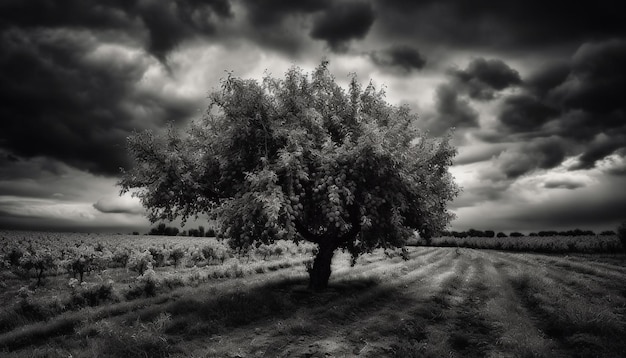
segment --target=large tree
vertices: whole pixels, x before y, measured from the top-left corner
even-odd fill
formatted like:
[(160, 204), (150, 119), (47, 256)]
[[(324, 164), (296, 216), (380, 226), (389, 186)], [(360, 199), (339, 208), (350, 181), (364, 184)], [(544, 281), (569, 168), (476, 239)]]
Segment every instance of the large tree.
[(372, 85), (362, 88), (354, 75), (346, 89), (337, 84), (327, 67), (327, 62), (323, 62), (309, 76), (296, 67), (289, 69), (282, 80), (266, 76), (261, 83), (229, 76), (221, 82), (221, 90), (209, 94), (210, 103), (205, 115), (180, 134), (172, 126), (165, 134), (157, 135), (149, 131), (138, 133), (128, 138), (129, 152), (137, 164), (125, 173), (119, 184), (124, 192), (130, 191), (140, 198), (152, 221), (207, 215), (217, 220), (222, 235), (227, 236), (232, 247), (246, 250), (252, 245), (283, 239), (297, 241), (306, 240), (319, 245), (310, 274), (310, 288), (320, 290), (327, 286), (331, 271), (331, 262), (335, 249), (347, 249), (355, 257), (376, 248), (401, 247), (417, 231), (422, 236), (429, 237), (443, 229), (453, 216), (445, 207), (459, 192), (448, 170), (456, 151), (446, 139), (430, 139), (416, 127), (416, 118), (406, 106), (395, 107), (387, 103), (383, 92)]

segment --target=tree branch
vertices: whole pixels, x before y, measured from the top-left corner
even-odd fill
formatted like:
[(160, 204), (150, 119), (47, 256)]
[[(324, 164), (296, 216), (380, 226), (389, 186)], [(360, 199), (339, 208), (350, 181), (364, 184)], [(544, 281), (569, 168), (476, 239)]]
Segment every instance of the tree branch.
[(361, 230), (361, 227), (359, 215), (360, 211), (358, 206), (356, 203), (352, 203), (348, 208), (349, 218), (351, 225), (351, 229), (342, 235), (339, 240), (339, 243), (346, 243), (351, 241), (355, 239), (358, 234)]
[(322, 237), (319, 236), (312, 233), (298, 220), (294, 220), (294, 224), (296, 229), (301, 236), (308, 241), (319, 244), (322, 241)]

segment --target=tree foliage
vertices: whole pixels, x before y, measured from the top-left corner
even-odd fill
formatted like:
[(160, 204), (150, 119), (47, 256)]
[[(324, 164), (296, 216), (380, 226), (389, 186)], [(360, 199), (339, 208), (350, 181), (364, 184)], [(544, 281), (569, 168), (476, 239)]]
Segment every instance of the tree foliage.
[(310, 75), (295, 67), (289, 69), (282, 80), (267, 75), (262, 82), (229, 76), (221, 82), (221, 90), (209, 94), (210, 103), (205, 116), (180, 134), (172, 127), (162, 136), (149, 131), (138, 133), (128, 139), (128, 148), (137, 165), (125, 173), (120, 183), (123, 192), (131, 191), (140, 198), (152, 221), (182, 219), (205, 214), (219, 223), (220, 234), (228, 238), (231, 246), (245, 250), (253, 245), (268, 244), (278, 239), (306, 240), (319, 244), (319, 256), (330, 255), (337, 248), (347, 249), (354, 257), (379, 247), (401, 247), (417, 230), (422, 237), (430, 237), (444, 229), (453, 216), (445, 207), (459, 192), (448, 170), (456, 151), (449, 143), (448, 138), (434, 139), (428, 137), (415, 126), (416, 117), (406, 106), (396, 107), (386, 103), (384, 92), (370, 84), (363, 89), (354, 75), (346, 89), (338, 85), (324, 62)]

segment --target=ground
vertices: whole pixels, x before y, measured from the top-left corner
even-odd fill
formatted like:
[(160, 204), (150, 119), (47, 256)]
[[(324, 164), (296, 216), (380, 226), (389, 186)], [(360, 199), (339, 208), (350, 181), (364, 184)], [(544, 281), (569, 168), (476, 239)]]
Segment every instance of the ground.
[[(381, 251), (361, 258), (355, 267), (350, 267), (348, 255), (340, 254), (334, 257), (330, 288), (321, 294), (306, 291), (306, 273), (303, 266), (294, 266), (232, 278), (211, 280), (192, 286), (186, 286), (151, 297), (71, 312), (81, 318), (75, 322), (68, 314), (0, 335), (0, 346), (5, 346), (2, 356), (13, 357), (171, 356), (176, 357), (546, 357), (620, 357), (626, 349), (626, 259), (623, 254), (570, 255), (566, 256), (457, 248), (414, 247), (409, 250), (410, 259), (406, 261), (399, 256), (390, 258)], [(36, 324), (45, 334), (32, 335), (22, 344), (11, 345), (9, 340), (20, 341), (20, 333), (35, 329)], [(47, 332), (46, 327), (55, 325), (62, 329)]]

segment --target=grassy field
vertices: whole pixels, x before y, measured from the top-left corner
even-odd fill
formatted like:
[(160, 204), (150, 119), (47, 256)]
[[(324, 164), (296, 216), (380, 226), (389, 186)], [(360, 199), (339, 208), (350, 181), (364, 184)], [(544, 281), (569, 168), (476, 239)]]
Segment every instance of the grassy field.
[[(360, 258), (355, 267), (350, 267), (348, 254), (340, 254), (334, 257), (330, 290), (314, 295), (306, 291), (305, 261), (293, 256), (262, 260), (266, 265), (257, 262), (242, 263), (242, 274), (229, 277), (214, 277), (203, 272), (216, 268), (210, 266), (192, 268), (201, 279), (184, 281), (180, 286), (158, 290), (157, 294), (130, 299), (115, 299), (99, 304), (60, 311), (43, 319), (32, 318), (0, 334), (0, 356), (9, 357), (353, 357), (621, 357), (626, 351), (626, 259), (623, 254), (576, 254), (568, 256), (476, 250), (465, 248), (415, 247), (409, 249), (409, 260), (381, 251)], [(30, 296), (6, 286), (14, 298), (13, 306), (4, 306), (5, 314), (14, 313), (15, 308), (37, 298), (37, 291), (54, 291), (49, 280), (45, 286), (36, 288)]]

